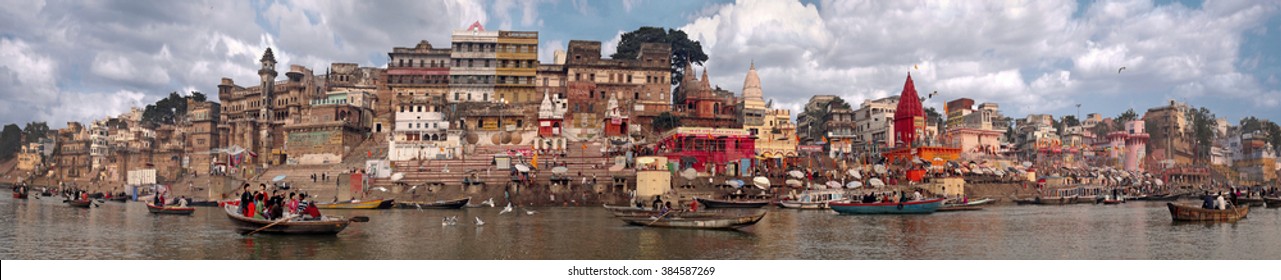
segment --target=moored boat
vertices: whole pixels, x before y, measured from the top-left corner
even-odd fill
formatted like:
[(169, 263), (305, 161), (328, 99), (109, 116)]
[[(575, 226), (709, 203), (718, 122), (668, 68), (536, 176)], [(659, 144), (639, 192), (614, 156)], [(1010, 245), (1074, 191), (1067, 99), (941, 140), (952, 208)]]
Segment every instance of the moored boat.
[(1166, 203), (1174, 221), (1220, 221), (1233, 222), (1245, 218), (1249, 212), (1250, 207), (1230, 207), (1226, 210), (1210, 209), (1206, 209), (1197, 206), (1171, 203)]
[(806, 191), (796, 196), (796, 198), (794, 199), (778, 201), (778, 205), (783, 208), (796, 209), (827, 209), (827, 202), (840, 201), (844, 199), (844, 192), (840, 190), (814, 190), (812, 191)]
[(119, 202), (123, 203), (128, 201), (128, 197), (124, 196), (114, 196), (116, 197), (112, 197), (106, 198), (106, 200), (115, 202)]
[(92, 204), (92, 200), (66, 200), (65, 202), (69, 205), (73, 207), (84, 208), (90, 208)]
[(988, 204), (995, 202), (995, 199), (988, 198), (984, 198), (978, 200), (970, 201), (966, 203), (949, 203), (945, 201), (938, 209), (937, 211), (941, 212), (956, 211), (974, 211), (981, 210)]
[(1265, 200), (1261, 197), (1254, 197), (1250, 198), (1242, 197), (1238, 197), (1236, 200), (1237, 204), (1241, 206), (1256, 207), (1264, 206)]
[(148, 211), (152, 214), (179, 215), (190, 215), (195, 212), (195, 208), (189, 207), (163, 206), (156, 206), (152, 204), (148, 203), (147, 205)]
[(845, 214), (929, 214), (935, 212), (940, 206), (944, 200), (943, 198), (936, 198), (923, 200), (902, 202), (903, 203), (887, 202), (866, 203), (856, 202), (833, 202), (829, 203), (829, 207), (838, 213)]
[(1035, 197), (1023, 199), (1016, 198), (1012, 200), (1019, 205), (1065, 205), (1087, 202), (1094, 203), (1093, 199), (1082, 198), (1074, 196), (1068, 197)]
[(1281, 207), (1281, 197), (1264, 197), (1264, 198), (1267, 208), (1276, 208)]
[(215, 207), (219, 206), (220, 202), (216, 201), (207, 200), (204, 200), (200, 201), (193, 201), (188, 203), (187, 205), (193, 207)]
[(610, 207), (605, 207), (616, 217), (631, 225), (651, 227), (685, 228), (698, 229), (735, 229), (753, 225), (760, 221), (768, 212), (764, 209), (734, 209), (689, 211), (673, 210), (666, 213), (638, 208), (630, 207)]
[(394, 204), (394, 199), (378, 199), (380, 200), (359, 201), (355, 200), (343, 202), (325, 203), (316, 203), (317, 208), (322, 209), (390, 209)]
[(335, 235), (342, 231), (352, 222), (342, 217), (323, 217), (319, 220), (302, 220), (280, 221), (264, 220), (245, 217), (237, 213), (237, 207), (233, 206), (228, 206), (223, 208), (238, 232), (243, 233), (249, 233), (257, 230), (261, 233), (276, 234), (309, 235)]
[(396, 208), (407, 209), (460, 209), (466, 206), (472, 198), (468, 197), (467, 198), (448, 200), (439, 200), (430, 202), (404, 201), (395, 203)]
[(696, 198), (699, 204), (708, 209), (727, 208), (761, 208), (769, 204), (769, 200), (725, 200), (705, 198)]

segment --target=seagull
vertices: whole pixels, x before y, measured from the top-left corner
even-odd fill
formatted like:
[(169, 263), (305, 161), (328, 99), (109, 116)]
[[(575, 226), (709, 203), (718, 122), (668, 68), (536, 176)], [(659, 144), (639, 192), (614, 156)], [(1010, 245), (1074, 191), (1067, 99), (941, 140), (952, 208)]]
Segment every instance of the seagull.
[(1119, 74), (1122, 70), (1126, 70), (1127, 68), (1123, 66), (1124, 67), (1120, 67), (1117, 72)]
[(386, 192), (389, 190), (384, 187), (377, 187), (373, 188), (373, 190), (377, 190), (379, 191)]
[(491, 198), (487, 200), (482, 202), (481, 205), (487, 205), (491, 207), (495, 207), (495, 205), (492, 198)]
[(928, 95), (927, 98), (928, 99), (933, 97), (939, 93), (936, 91), (934, 91)]
[(525, 213), (528, 215), (533, 215), (538, 212), (532, 210), (526, 209), (524, 209)]
[(509, 203), (504, 209), (503, 209), (498, 213), (501, 215), (513, 211), (513, 208), (510, 202)]
[(417, 207), (417, 208), (419, 211), (423, 211), (423, 210), (420, 204), (416, 203), (413, 204)]
[(485, 224), (479, 217), (475, 217), (476, 225), (477, 226), (483, 226)]
[(448, 226), (450, 225), (450, 221), (448, 217), (442, 219), (442, 226)]

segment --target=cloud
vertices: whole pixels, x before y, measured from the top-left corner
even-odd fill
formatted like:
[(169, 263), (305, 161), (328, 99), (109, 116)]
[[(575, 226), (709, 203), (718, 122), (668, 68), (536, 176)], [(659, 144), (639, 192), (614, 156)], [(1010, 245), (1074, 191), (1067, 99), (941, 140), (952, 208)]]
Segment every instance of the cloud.
[[(1007, 114), (1015, 116), (1037, 113), (1066, 112), (1078, 102), (1101, 111), (1123, 108), (1112, 99), (1121, 96), (1155, 106), (1168, 98), (1220, 96), (1228, 100), (1211, 99), (1203, 101), (1275, 108), (1275, 92), (1237, 66), (1250, 64), (1238, 53), (1247, 32), (1255, 32), (1277, 13), (1281, 4), (1244, 1), (1209, 1), (1201, 9), (1174, 4), (1156, 5), (1147, 0), (1102, 2), (1079, 8), (1077, 1), (852, 1), (804, 3), (793, 1), (744, 1), (712, 6), (680, 28), (704, 44), (713, 83), (737, 89), (750, 62), (755, 61), (767, 97), (776, 99), (778, 104), (802, 104), (815, 94), (837, 94), (856, 104), (863, 100), (900, 94), (907, 71), (911, 71), (919, 92), (940, 91), (940, 96), (925, 103), (929, 106), (962, 97), (1003, 104)], [(1225, 113), (1241, 113), (1225, 109)]]

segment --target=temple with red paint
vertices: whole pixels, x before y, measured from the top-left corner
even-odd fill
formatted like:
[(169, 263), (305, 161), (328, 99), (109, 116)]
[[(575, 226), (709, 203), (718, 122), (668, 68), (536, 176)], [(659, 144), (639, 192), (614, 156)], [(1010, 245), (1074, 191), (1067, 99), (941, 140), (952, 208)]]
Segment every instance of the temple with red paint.
[(677, 127), (663, 134), (659, 141), (651, 146), (660, 155), (680, 164), (681, 169), (692, 168), (704, 172), (714, 170), (718, 174), (724, 174), (728, 170), (735, 170), (745, 167), (750, 167), (755, 156), (755, 138), (747, 130), (730, 128), (686, 127)]
[[(933, 166), (941, 166), (948, 161), (960, 159), (960, 148), (928, 146), (924, 144), (928, 142), (925, 136), (926, 128), (925, 114), (913, 81), (909, 73), (902, 91), (899, 100), (894, 116), (894, 136), (897, 141), (895, 148), (882, 154), (891, 165), (905, 164), (916, 159), (923, 159)], [(924, 169), (909, 170), (908, 179), (914, 181), (918, 181), (924, 176)]]

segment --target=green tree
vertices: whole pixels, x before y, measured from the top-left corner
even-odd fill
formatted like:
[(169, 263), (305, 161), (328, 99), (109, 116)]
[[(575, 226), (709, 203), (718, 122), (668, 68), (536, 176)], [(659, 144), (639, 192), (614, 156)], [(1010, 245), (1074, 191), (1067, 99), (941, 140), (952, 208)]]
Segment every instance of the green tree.
[[(688, 34), (681, 30), (673, 29), (664, 30), (660, 27), (642, 27), (634, 31), (622, 34), (614, 54), (610, 56), (615, 59), (629, 59), (636, 58), (639, 54), (642, 43), (661, 43), (670, 44), (672, 49), (671, 66), (671, 77), (670, 81), (672, 85), (678, 85), (685, 75), (684, 68), (687, 63), (701, 65), (710, 58), (704, 53), (700, 42), (689, 39)], [(676, 103), (684, 103), (684, 96), (678, 92), (674, 91), (672, 100)]]
[(46, 135), (49, 130), (49, 128), (46, 122), (29, 122), (22, 130), (22, 132), (25, 137), (24, 143), (31, 143), (35, 142)]
[(681, 119), (677, 116), (673, 115), (669, 112), (663, 112), (658, 116), (653, 119), (652, 123), (652, 127), (655, 133), (659, 133), (667, 131), (677, 127), (681, 126)]
[(1216, 132), (1215, 128), (1216, 124), (1215, 115), (1203, 106), (1202, 108), (1187, 111), (1186, 116), (1190, 121), (1196, 157), (1200, 160), (1208, 160), (1213, 141), (1216, 136)]
[(1061, 122), (1064, 126), (1069, 127), (1078, 126), (1081, 124), (1077, 117), (1073, 115), (1068, 115), (1063, 117), (1062, 118)]
[(143, 114), (143, 121), (160, 124), (174, 124), (181, 116), (185, 116), (187, 111), (187, 100), (190, 99), (197, 101), (204, 101), (206, 97), (203, 93), (194, 92), (189, 96), (182, 96), (175, 92), (171, 92), (169, 96), (145, 107)]
[(21, 146), (21, 140), (22, 130), (15, 124), (8, 124), (3, 127), (3, 131), (0, 134), (0, 160), (5, 160), (12, 159), (19, 150)]
[(1119, 115), (1115, 120), (1113, 124), (1114, 126), (1114, 131), (1124, 130), (1125, 123), (1137, 119), (1138, 117), (1137, 113), (1131, 108)]

